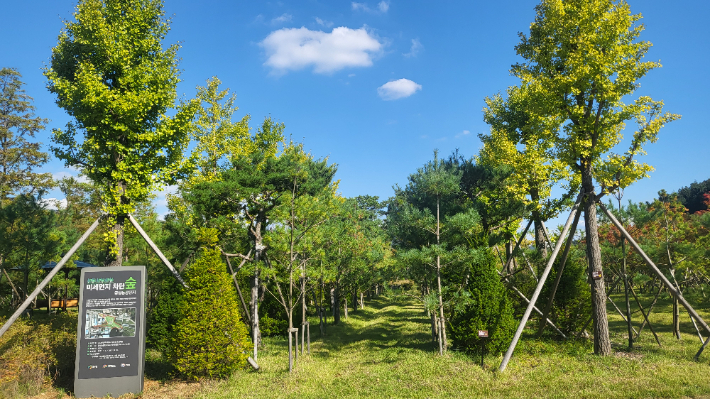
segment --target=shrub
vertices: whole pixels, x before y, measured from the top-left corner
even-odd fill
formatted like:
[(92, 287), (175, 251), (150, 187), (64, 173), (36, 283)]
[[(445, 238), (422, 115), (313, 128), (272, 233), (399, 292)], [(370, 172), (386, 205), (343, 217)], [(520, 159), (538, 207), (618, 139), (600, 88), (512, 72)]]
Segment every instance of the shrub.
[[(32, 396), (40, 392), (45, 384), (51, 383), (63, 387), (70, 387), (73, 382), (74, 374), (74, 362), (76, 347), (76, 314), (60, 313), (50, 319), (29, 320), (19, 318), (0, 340), (0, 397), (7, 398)], [(6, 320), (0, 320), (1, 325)]]
[(212, 248), (202, 250), (199, 257), (185, 274), (185, 279), (189, 289), (185, 290), (178, 304), (179, 321), (174, 327), (174, 338), (171, 352), (176, 369), (187, 378), (194, 379), (201, 377), (221, 378), (229, 376), (237, 369), (245, 365), (251, 345), (247, 329), (241, 320), (235, 290), (225, 269), (219, 250)]
[(286, 320), (275, 319), (268, 316), (269, 315), (265, 315), (259, 319), (259, 325), (260, 331), (262, 336), (268, 336), (285, 335), (288, 325), (288, 321)]
[[(587, 280), (588, 276), (587, 274), (586, 261), (582, 258), (576, 258), (574, 259), (568, 259), (553, 302), (552, 317), (558, 327), (566, 334), (572, 334), (577, 332), (584, 327), (583, 324), (588, 321), (590, 315), (592, 315), (590, 286)], [(544, 298), (544, 300), (538, 300), (538, 304), (546, 304), (549, 297), (549, 293), (556, 277), (556, 264), (547, 280), (540, 298)], [(538, 305), (538, 308), (543, 309), (540, 307), (545, 305)]]
[(179, 316), (178, 311), (178, 305), (181, 299), (181, 287), (175, 278), (169, 277), (161, 282), (158, 295), (158, 304), (149, 312), (147, 320), (147, 334), (146, 341), (147, 347), (155, 349), (161, 352), (164, 357), (169, 354), (171, 342), (174, 332), (174, 328), (178, 321)]
[(449, 320), (451, 328), (451, 341), (454, 346), (469, 354), (479, 354), (481, 347), (481, 340), (478, 336), (478, 330), (488, 330), (489, 338), (484, 340), (486, 353), (496, 354), (504, 350), (511, 341), (515, 326), (512, 307), (504, 286), (500, 281), (496, 271), (496, 260), (489, 248), (482, 248), (483, 254), (478, 262), (474, 262), (470, 267), (470, 279), (463, 296), (466, 300), (460, 300), (459, 305), (454, 308), (453, 316)]

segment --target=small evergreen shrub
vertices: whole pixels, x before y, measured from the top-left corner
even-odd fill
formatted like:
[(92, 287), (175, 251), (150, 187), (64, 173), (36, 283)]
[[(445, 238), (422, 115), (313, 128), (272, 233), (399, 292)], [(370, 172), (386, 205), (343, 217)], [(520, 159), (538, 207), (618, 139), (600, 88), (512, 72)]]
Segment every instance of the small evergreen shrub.
[(185, 290), (178, 304), (179, 321), (174, 327), (174, 338), (172, 342), (172, 356), (177, 372), (190, 379), (197, 379), (201, 377), (224, 378), (245, 365), (248, 354), (252, 348), (247, 328), (241, 320), (235, 290), (222, 262), (220, 251), (213, 247), (202, 250), (199, 257), (185, 274), (185, 279), (189, 289)]
[(459, 305), (454, 308), (453, 315), (450, 319), (450, 336), (453, 346), (469, 354), (480, 354), (481, 347), (481, 340), (478, 336), (478, 330), (488, 330), (489, 337), (483, 341), (486, 354), (496, 354), (507, 348), (511, 341), (515, 327), (515, 322), (513, 318), (513, 310), (505, 288), (496, 273), (496, 260), (490, 249), (486, 248), (484, 254), (479, 261), (471, 265), (470, 278), (464, 294), (465, 300), (460, 300)]
[(150, 348), (158, 350), (164, 357), (169, 353), (175, 325), (177, 325), (179, 317), (178, 309), (178, 305), (181, 299), (181, 287), (178, 281), (171, 276), (161, 282), (157, 305), (148, 313), (146, 345)]
[[(584, 258), (569, 258), (566, 264), (553, 302), (552, 314), (550, 318), (567, 335), (573, 334), (582, 329), (592, 313), (591, 304), (591, 292)], [(538, 301), (538, 308), (542, 310), (547, 303), (551, 289), (556, 277), (557, 264), (555, 264), (549, 276)], [(553, 333), (552, 329), (545, 330)]]

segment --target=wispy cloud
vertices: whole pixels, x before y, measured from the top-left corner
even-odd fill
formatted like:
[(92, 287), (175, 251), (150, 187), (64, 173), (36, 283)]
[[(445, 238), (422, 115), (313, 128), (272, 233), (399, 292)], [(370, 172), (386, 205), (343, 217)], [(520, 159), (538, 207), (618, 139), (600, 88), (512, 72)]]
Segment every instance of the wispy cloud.
[(276, 25), (291, 21), (293, 17), (289, 14), (285, 13), (280, 16), (276, 17), (271, 20), (271, 25)]
[(459, 138), (470, 135), (470, 131), (468, 130), (463, 130), (462, 132), (456, 135), (455, 134), (455, 138)]
[(365, 3), (352, 2), (351, 5), (352, 9), (356, 11), (362, 11), (372, 13), (386, 13), (389, 9), (390, 5), (390, 1), (380, 1), (375, 8), (372, 8)]
[(408, 58), (412, 57), (416, 57), (421, 51), (423, 49), (423, 45), (420, 43), (419, 39), (412, 39), (411, 41), (411, 45), (410, 50), (408, 53), (404, 53), (403, 55)]
[(315, 17), (316, 23), (321, 26), (328, 28), (330, 28), (332, 25), (333, 27), (333, 22), (324, 20), (320, 19), (322, 18)]
[(388, 82), (377, 89), (378, 95), (384, 100), (394, 100), (411, 96), (416, 92), (422, 89), (422, 86), (408, 79), (401, 79)]
[(370, 67), (373, 63), (373, 56), (381, 51), (383, 44), (363, 27), (359, 29), (352, 29), (345, 27), (334, 28), (331, 33), (303, 28), (280, 29), (269, 34), (260, 44), (266, 51), (267, 60), (264, 65), (272, 68), (272, 73), (276, 75), (284, 74), (290, 70), (298, 70), (313, 66), (314, 73), (331, 73), (348, 67)]

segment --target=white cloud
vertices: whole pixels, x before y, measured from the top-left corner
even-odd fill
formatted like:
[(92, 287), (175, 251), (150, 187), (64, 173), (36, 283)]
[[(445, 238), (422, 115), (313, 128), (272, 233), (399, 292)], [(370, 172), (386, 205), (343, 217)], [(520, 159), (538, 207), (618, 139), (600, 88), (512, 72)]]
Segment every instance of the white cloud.
[(42, 199), (41, 203), (47, 208), (45, 209), (55, 210), (62, 209), (66, 209), (67, 205), (67, 199), (65, 198), (60, 200), (56, 198), (45, 198), (47, 199)]
[(274, 74), (283, 74), (290, 70), (298, 70), (312, 66), (315, 73), (331, 73), (349, 67), (368, 67), (373, 64), (372, 59), (374, 54), (379, 53), (383, 46), (380, 42), (363, 27), (359, 29), (350, 29), (346, 27), (340, 27), (333, 29), (331, 33), (320, 31), (313, 31), (301, 26), (301, 28), (280, 29), (269, 34), (260, 44), (266, 50), (267, 60), (264, 64), (271, 67)]
[(389, 9), (390, 1), (382, 1), (378, 3), (376, 8), (371, 8), (365, 3), (352, 2), (351, 5), (352, 9), (356, 11), (363, 11), (371, 13), (386, 13)]
[(456, 135), (455, 134), (455, 138), (458, 138), (466, 136), (470, 134), (470, 131), (468, 130), (463, 130), (462, 132)]
[(411, 42), (411, 46), (410, 51), (411, 52), (402, 54), (406, 57), (416, 57), (418, 54), (423, 48), (422, 44), (420, 43), (419, 39), (412, 39)]
[(408, 79), (401, 79), (397, 80), (391, 81), (381, 86), (377, 89), (378, 95), (384, 100), (394, 100), (411, 96), (417, 91), (421, 90), (422, 86)]
[(333, 24), (333, 22), (323, 20), (317, 17), (315, 17), (316, 23), (321, 26), (328, 28), (332, 26)]
[(274, 25), (292, 21), (292, 15), (285, 13), (280, 16), (272, 19), (271, 22)]

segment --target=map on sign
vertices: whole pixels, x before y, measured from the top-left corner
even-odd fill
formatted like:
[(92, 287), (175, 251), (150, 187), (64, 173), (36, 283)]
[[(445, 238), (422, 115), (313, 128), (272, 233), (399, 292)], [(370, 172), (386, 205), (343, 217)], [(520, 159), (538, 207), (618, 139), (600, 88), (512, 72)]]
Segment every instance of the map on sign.
[(135, 336), (136, 324), (136, 307), (130, 308), (92, 309), (86, 310), (86, 318), (84, 336), (88, 339), (120, 337), (131, 337)]

